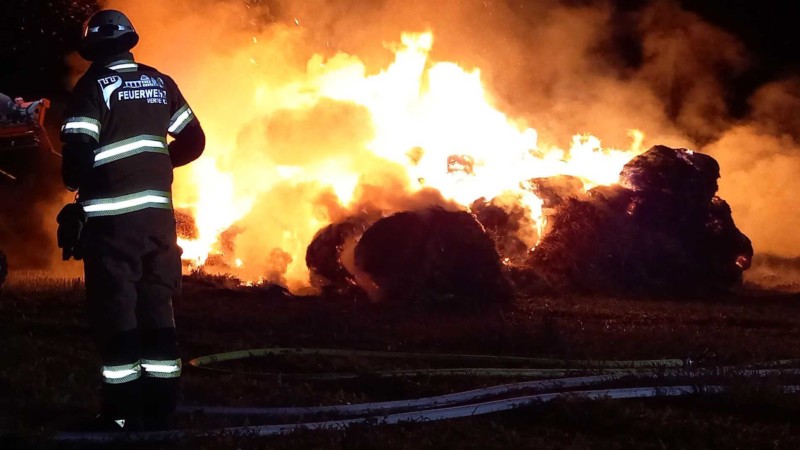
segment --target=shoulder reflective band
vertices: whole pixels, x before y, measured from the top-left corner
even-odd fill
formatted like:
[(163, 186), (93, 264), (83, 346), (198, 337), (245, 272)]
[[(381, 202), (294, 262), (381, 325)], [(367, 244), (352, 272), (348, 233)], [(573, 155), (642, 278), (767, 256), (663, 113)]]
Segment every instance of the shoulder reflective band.
[(89, 217), (110, 216), (119, 215), (148, 208), (172, 209), (171, 194), (167, 192), (151, 190), (141, 192), (114, 198), (94, 199), (80, 202), (88, 218)]
[(134, 363), (125, 365), (109, 366), (102, 366), (102, 372), (103, 382), (109, 384), (121, 384), (138, 379), (141, 375), (141, 366), (139, 361)]
[(93, 167), (98, 167), (105, 164), (142, 153), (149, 152), (154, 153), (169, 154), (165, 137), (149, 135), (142, 135), (120, 141), (107, 145), (95, 150), (95, 154)]
[(175, 134), (180, 133), (187, 124), (192, 120), (193, 114), (191, 110), (188, 105), (185, 105), (181, 108), (172, 116), (168, 130), (169, 133)]
[(105, 66), (109, 69), (119, 72), (134, 72), (138, 70), (138, 64), (131, 60), (120, 60), (122, 61), (117, 61)]
[(70, 117), (65, 120), (61, 128), (61, 132), (64, 134), (84, 134), (89, 136), (99, 142), (100, 124), (98, 120), (86, 117)]
[(181, 359), (169, 360), (156, 360), (142, 359), (142, 368), (144, 371), (144, 376), (158, 378), (176, 378), (180, 376), (181, 372)]

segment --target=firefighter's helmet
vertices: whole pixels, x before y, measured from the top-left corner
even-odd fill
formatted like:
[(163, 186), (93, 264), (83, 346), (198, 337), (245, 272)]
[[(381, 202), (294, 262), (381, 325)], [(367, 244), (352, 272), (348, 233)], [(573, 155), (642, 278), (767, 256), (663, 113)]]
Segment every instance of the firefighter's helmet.
[(130, 21), (122, 12), (110, 9), (97, 12), (86, 22), (83, 32), (83, 38), (80, 46), (79, 53), (84, 59), (92, 61), (98, 58), (128, 51), (138, 43), (139, 37)]

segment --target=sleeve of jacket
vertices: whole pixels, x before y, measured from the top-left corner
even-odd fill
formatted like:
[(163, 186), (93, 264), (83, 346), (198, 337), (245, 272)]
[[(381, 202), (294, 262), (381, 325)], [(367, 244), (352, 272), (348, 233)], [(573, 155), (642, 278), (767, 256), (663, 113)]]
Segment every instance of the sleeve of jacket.
[(168, 77), (168, 84), (170, 104), (169, 104), (171, 116), (167, 132), (175, 139), (169, 145), (169, 152), (173, 167), (179, 167), (187, 164), (199, 158), (205, 147), (205, 134), (197, 118), (173, 80)]
[(72, 98), (65, 112), (65, 118), (61, 128), (62, 154), (62, 178), (68, 189), (73, 191), (78, 190), (90, 171), (94, 162), (94, 151), (99, 146), (100, 134), (102, 130), (101, 120), (102, 116), (102, 100), (99, 86), (91, 80), (84, 77), (76, 84)]

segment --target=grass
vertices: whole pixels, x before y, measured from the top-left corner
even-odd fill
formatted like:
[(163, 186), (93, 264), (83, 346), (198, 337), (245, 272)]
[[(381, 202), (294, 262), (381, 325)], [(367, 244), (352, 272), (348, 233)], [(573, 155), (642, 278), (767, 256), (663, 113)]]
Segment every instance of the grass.
[[(797, 295), (751, 289), (717, 298), (648, 301), (641, 299), (578, 297), (517, 298), (513, 304), (479, 311), (430, 311), (345, 298), (286, 297), (282, 290), (232, 289), (227, 284), (187, 278), (183, 296), (175, 301), (176, 318), (184, 358), (234, 350), (275, 346), (339, 348), (409, 352), (491, 354), (580, 359), (649, 359), (689, 357), (708, 365), (742, 364), (768, 360), (800, 358), (800, 302)], [(338, 448), (342, 449), (483, 448), (800, 448), (799, 397), (773, 394), (775, 380), (760, 383), (742, 383), (728, 395), (694, 398), (591, 402), (574, 399), (506, 413), (435, 423), (410, 423), (394, 426), (355, 426), (344, 430), (300, 433), (276, 438), (214, 438), (151, 446), (146, 448), (226, 449), (247, 448)], [(0, 438), (2, 448), (55, 448), (42, 437), (93, 413), (97, 407), (97, 361), (85, 316), (82, 287), (77, 279), (52, 279), (45, 274), (15, 272), (0, 291), (0, 429), (13, 431), (25, 437)], [(215, 373), (187, 367), (183, 379), (183, 402), (189, 404), (264, 406), (333, 404), (417, 397), (458, 391), (508, 381), (428, 378), (334, 382), (283, 380), (268, 376)], [(391, 363), (349, 358), (287, 358), (233, 364), (244, 370), (282, 369), (288, 371), (377, 370), (391, 368)], [(184, 417), (183, 426), (208, 426), (223, 423), (209, 417)], [(424, 361), (397, 361), (397, 368), (440, 366)], [(119, 444), (111, 448), (137, 448), (141, 446)]]

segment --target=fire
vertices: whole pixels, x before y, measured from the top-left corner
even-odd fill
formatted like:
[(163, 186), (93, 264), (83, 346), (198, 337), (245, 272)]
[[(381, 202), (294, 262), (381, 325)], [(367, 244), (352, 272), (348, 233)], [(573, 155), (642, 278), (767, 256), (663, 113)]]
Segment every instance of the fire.
[[(339, 102), (352, 105), (367, 112), (372, 128), (364, 144), (374, 157), (402, 168), (410, 181), (405, 188), (410, 193), (425, 187), (437, 189), (445, 198), (467, 207), (478, 198), (510, 197), (526, 206), (540, 231), (544, 224), (541, 199), (525, 187), (527, 179), (563, 174), (579, 177), (587, 188), (615, 183), (622, 166), (635, 155), (642, 152), (643, 133), (637, 130), (628, 131), (632, 142), (628, 150), (604, 149), (597, 137), (587, 134), (575, 135), (568, 150), (540, 141), (537, 131), (499, 111), (484, 86), (479, 69), (466, 69), (453, 62), (435, 62), (428, 57), (435, 41), (432, 32), (402, 34), (400, 43), (388, 47), (395, 55), (394, 62), (377, 74), (368, 75), (365, 65), (356, 57), (343, 53), (327, 58), (316, 54), (307, 62), (305, 74), (277, 87), (265, 80), (253, 93), (253, 107), (258, 108), (268, 116), (279, 108), (285, 111), (305, 111), (323, 102)], [(351, 206), (365, 168), (356, 161), (328, 158), (301, 165), (263, 161), (268, 169), (257, 185), (239, 186), (236, 181), (261, 163), (254, 159), (247, 167), (226, 166), (211, 154), (194, 164), (189, 179), (179, 179), (177, 191), (194, 193), (178, 206), (192, 211), (198, 231), (196, 239), (181, 239), (185, 259), (193, 266), (202, 266), (211, 254), (224, 253), (219, 236), (238, 222), (254, 207), (257, 197), (287, 183), (292, 186), (310, 183), (331, 189), (340, 205), (345, 208)], [(295, 289), (308, 284), (303, 254), (315, 231), (330, 222), (330, 218), (309, 212), (307, 217), (296, 217), (282, 225), (281, 237), (261, 251), (280, 260), (286, 284)], [(211, 117), (203, 119), (211, 146), (231, 146), (224, 139), (223, 125)], [(253, 266), (245, 251), (226, 256), (233, 273)], [(246, 277), (276, 281), (279, 277), (244, 272)], [(306, 133), (326, 133), (330, 130), (308, 129)]]

